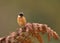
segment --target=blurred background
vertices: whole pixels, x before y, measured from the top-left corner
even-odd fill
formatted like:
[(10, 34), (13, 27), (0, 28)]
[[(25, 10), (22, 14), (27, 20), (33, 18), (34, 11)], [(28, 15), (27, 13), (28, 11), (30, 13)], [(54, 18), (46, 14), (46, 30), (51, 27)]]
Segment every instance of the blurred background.
[[(16, 20), (17, 18), (18, 13), (22, 11), (24, 12), (24, 16), (26, 17), (28, 22), (33, 22), (31, 23), (36, 22), (49, 25), (50, 27), (60, 35), (60, 0), (0, 0), (0, 37), (5, 36), (6, 36), (10, 33), (17, 30), (18, 26), (19, 27)], [(56, 40), (52, 38), (50, 42), (51, 43), (59, 43), (59, 40)], [(47, 39), (47, 35), (44, 35), (43, 38), (45, 42), (46, 43), (48, 43)], [(38, 40), (34, 40), (33, 38), (34, 42), (35, 43), (39, 43)]]

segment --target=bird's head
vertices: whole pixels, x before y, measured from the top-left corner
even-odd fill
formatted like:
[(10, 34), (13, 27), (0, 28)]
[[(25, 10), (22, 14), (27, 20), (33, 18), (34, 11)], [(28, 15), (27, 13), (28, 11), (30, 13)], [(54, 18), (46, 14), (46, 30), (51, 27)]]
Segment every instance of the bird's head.
[(24, 13), (23, 15), (23, 12), (20, 12), (18, 15), (18, 17), (23, 17)]

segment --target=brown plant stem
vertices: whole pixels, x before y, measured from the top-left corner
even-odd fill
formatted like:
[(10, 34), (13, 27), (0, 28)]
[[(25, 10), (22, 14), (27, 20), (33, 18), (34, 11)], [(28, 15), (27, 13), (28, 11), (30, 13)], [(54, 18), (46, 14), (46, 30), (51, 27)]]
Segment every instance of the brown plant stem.
[(35, 33), (34, 36), (38, 39), (40, 43), (44, 43), (43, 39), (42, 38), (39, 33)]
[[(28, 23), (24, 26), (26, 27), (21, 28), (17, 28), (19, 29), (15, 32), (9, 33), (11, 34), (5, 37), (0, 38), (0, 43), (32, 43), (31, 36), (32, 37), (36, 37), (40, 43), (44, 43), (44, 42), (40, 34), (39, 33), (41, 32), (43, 34), (47, 33), (48, 35), (48, 41), (50, 41), (52, 36), (53, 38), (58, 39), (60, 38), (59, 35), (48, 26), (45, 24), (33, 23)], [(29, 37), (30, 35), (31, 37)]]
[(54, 31), (53, 33), (53, 37), (56, 39), (59, 39), (59, 35)]

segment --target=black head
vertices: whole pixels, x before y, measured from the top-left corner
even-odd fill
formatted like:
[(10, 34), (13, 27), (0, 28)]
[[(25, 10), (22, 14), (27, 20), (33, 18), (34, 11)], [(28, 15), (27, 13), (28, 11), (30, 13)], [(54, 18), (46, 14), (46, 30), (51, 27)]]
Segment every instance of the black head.
[(22, 17), (23, 15), (24, 14), (20, 14), (18, 15)]

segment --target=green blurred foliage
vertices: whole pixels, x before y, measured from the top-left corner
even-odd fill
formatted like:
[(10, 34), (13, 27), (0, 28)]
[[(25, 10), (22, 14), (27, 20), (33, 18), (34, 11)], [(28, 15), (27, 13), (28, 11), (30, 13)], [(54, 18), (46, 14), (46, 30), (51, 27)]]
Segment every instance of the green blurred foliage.
[[(5, 36), (9, 34), (10, 32), (15, 31), (16, 31), (19, 26), (18, 25), (16, 21), (17, 16), (19, 12), (23, 11), (24, 12), (24, 16), (25, 16), (28, 22), (36, 22), (49, 25), (53, 30), (55, 30), (60, 36), (60, 0), (0, 0), (0, 36)], [(51, 43), (58, 43), (58, 41), (52, 40)], [(45, 37), (44, 37), (45, 39), (47, 38)], [(46, 43), (48, 43), (47, 40)]]

